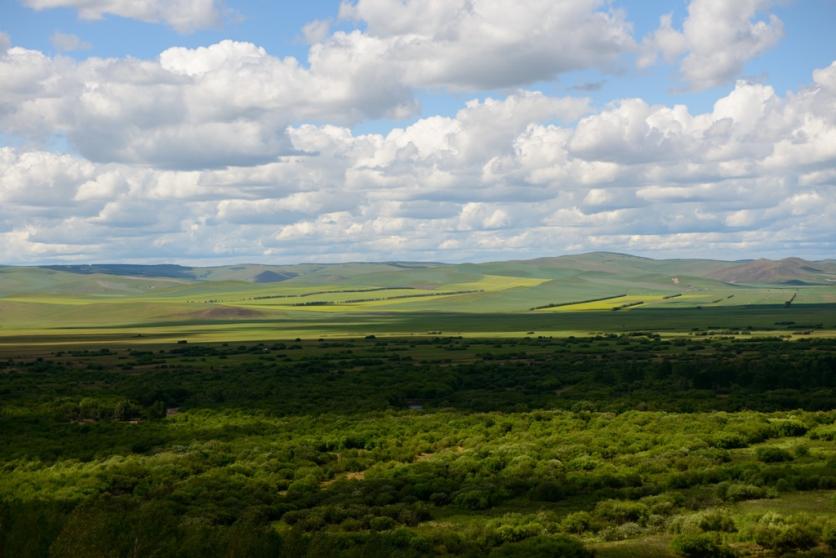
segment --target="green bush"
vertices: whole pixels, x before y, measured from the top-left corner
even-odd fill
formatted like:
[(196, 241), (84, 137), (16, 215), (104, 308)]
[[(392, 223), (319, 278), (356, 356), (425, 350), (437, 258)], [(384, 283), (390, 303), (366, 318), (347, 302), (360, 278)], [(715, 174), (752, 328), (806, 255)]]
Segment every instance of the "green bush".
[(648, 507), (642, 503), (630, 501), (608, 500), (597, 504), (595, 508), (595, 515), (605, 520), (617, 523), (625, 523), (627, 522), (640, 523), (648, 518), (649, 512)]
[(535, 523), (522, 523), (520, 524), (505, 524), (496, 528), (495, 534), (497, 538), (503, 542), (517, 542), (537, 535), (543, 531), (542, 525)]
[(471, 510), (480, 510), (487, 509), (491, 504), (490, 494), (482, 490), (476, 489), (467, 489), (458, 493), (453, 500), (454, 504), (464, 509)]
[(616, 541), (639, 538), (642, 534), (642, 529), (638, 524), (631, 522), (627, 522), (614, 527), (610, 527), (604, 530), (601, 535), (604, 540), (609, 541)]
[(809, 438), (813, 440), (820, 440), (832, 442), (832, 441), (836, 441), (836, 424), (832, 424), (828, 425), (819, 425), (809, 432)]
[(799, 523), (783, 523), (776, 521), (774, 522), (762, 522), (753, 529), (753, 538), (756, 543), (763, 547), (783, 554), (794, 550), (805, 550), (815, 547), (818, 542), (818, 533), (811, 525)]
[(720, 483), (717, 489), (719, 497), (730, 502), (736, 502), (744, 500), (766, 498), (767, 492), (764, 488), (749, 484), (735, 483)]
[(561, 529), (569, 533), (580, 534), (594, 529), (593, 517), (589, 512), (581, 511), (567, 515), (561, 523)]
[(593, 558), (594, 554), (588, 550), (578, 541), (572, 538), (564, 536), (556, 537), (535, 537), (519, 542), (505, 544), (493, 550), (490, 554), (490, 558)]
[(792, 461), (793, 457), (788, 451), (781, 448), (771, 447), (763, 447), (757, 449), (756, 454), (759, 461), (766, 463), (774, 463)]
[(822, 535), (822, 540), (831, 550), (836, 550), (836, 520), (827, 525), (824, 529)]
[(718, 448), (723, 449), (734, 449), (746, 447), (748, 443), (742, 435), (735, 433), (729, 433), (727, 434), (723, 434), (714, 440), (713, 445)]
[(393, 529), (397, 525), (396, 521), (389, 517), (383, 516), (377, 516), (369, 519), (369, 526), (372, 530), (377, 531), (383, 531)]
[(707, 513), (701, 517), (698, 526), (704, 531), (733, 532), (737, 531), (735, 523), (732, 517), (727, 512), (716, 510)]
[(675, 538), (672, 543), (672, 548), (677, 554), (686, 558), (731, 558), (736, 555), (731, 549), (721, 544), (717, 538), (713, 536), (705, 534), (697, 535), (681, 535)]
[(435, 492), (430, 495), (429, 500), (434, 504), (438, 506), (446, 505), (450, 500), (449, 496), (445, 493), (441, 492)]
[(787, 420), (785, 421), (779, 421), (775, 423), (776, 434), (781, 437), (795, 437), (802, 436), (807, 433), (808, 429), (804, 424), (793, 420)]
[(565, 488), (558, 483), (554, 482), (545, 482), (539, 483), (532, 489), (531, 495), (533, 499), (537, 501), (554, 502), (562, 500), (565, 496)]

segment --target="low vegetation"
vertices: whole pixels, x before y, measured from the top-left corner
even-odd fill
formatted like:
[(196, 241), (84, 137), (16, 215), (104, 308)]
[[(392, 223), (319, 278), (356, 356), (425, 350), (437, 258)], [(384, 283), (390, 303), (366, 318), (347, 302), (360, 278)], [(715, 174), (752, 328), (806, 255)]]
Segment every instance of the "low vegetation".
[(0, 354), (0, 468), (0, 556), (181, 556), (649, 556), (827, 556), (836, 551), (836, 340), (810, 338), (790, 342), (775, 338), (728, 339), (664, 338), (650, 332), (592, 337), (480, 339), (429, 337), (236, 343), (5, 349)]

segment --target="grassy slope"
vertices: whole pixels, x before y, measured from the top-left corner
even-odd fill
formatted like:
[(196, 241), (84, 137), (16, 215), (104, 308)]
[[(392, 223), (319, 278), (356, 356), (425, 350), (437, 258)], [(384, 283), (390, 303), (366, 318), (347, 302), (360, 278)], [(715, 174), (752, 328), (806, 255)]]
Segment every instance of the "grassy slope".
[[(197, 280), (93, 274), (85, 275), (38, 268), (0, 268), (0, 335), (8, 342), (22, 336), (108, 334), (131, 337), (136, 335), (255, 339), (293, 336), (380, 333), (417, 333), (436, 330), (458, 333), (577, 332), (641, 329), (690, 330), (695, 327), (772, 329), (779, 322), (794, 322), (792, 329), (799, 325), (818, 325), (827, 330), (836, 326), (836, 286), (730, 284), (705, 276), (741, 265), (737, 262), (694, 260), (653, 260), (617, 254), (597, 253), (535, 260), (453, 265), (364, 263), (285, 266), (246, 265), (191, 269)], [(253, 278), (266, 271), (296, 276), (279, 282), (257, 283)], [(605, 301), (570, 305), (566, 303), (619, 295), (626, 296)], [(553, 303), (561, 306), (531, 311)], [(783, 305), (795, 295), (792, 307)]]

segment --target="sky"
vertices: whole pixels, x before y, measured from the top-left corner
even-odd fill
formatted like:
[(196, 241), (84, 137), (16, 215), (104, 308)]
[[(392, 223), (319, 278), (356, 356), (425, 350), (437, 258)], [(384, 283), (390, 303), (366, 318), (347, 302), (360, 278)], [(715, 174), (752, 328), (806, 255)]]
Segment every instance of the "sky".
[(247, 262), (275, 263), (408, 260), (455, 262), (518, 259), (594, 251), (614, 251), (659, 258), (836, 258), (836, 2), (829, 0), (349, 0), (290, 2), (218, 0), (0, 0), (0, 264), (127, 262), (208, 265)]

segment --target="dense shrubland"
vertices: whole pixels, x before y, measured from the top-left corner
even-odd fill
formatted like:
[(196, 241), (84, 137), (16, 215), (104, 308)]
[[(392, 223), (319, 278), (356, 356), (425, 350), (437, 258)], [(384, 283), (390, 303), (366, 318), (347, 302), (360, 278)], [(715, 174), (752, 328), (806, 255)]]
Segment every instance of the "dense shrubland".
[[(689, 557), (755, 553), (825, 555), (834, 548), (836, 469), (835, 341), (666, 341), (647, 335), (559, 340), (377, 339), (237, 345), (179, 345), (141, 349), (65, 350), (47, 354), (0, 354), (0, 469), (0, 556), (589, 556), (592, 548), (654, 536), (669, 540), (670, 552)], [(824, 501), (811, 509), (784, 509), (782, 501), (801, 492)], [(761, 511), (744, 508), (752, 502), (767, 502)]]

